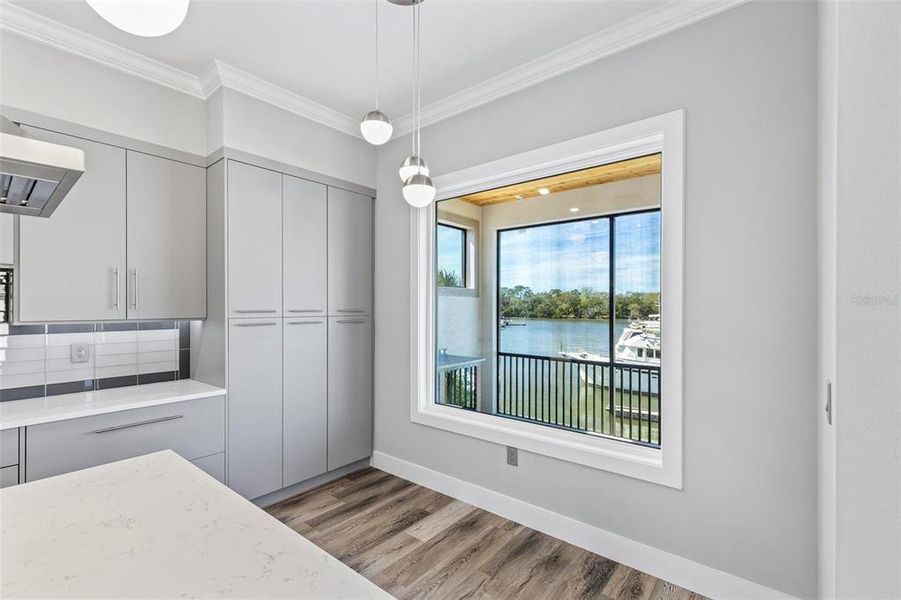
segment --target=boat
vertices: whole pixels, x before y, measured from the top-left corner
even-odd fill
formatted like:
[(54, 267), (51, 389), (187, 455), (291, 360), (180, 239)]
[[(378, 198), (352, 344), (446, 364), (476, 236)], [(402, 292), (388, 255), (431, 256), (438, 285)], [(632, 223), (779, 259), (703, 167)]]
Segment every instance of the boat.
[(501, 328), (505, 328), (511, 326), (526, 326), (526, 323), (522, 322), (513, 322), (509, 319), (502, 319), (500, 324)]
[[(632, 320), (622, 333), (614, 348), (616, 361), (627, 364), (661, 366), (660, 321), (660, 315), (654, 314), (643, 320)], [(608, 364), (610, 360), (607, 356), (582, 350), (574, 351), (560, 351), (561, 356), (579, 361), (604, 364)], [(584, 365), (579, 365), (580, 380), (592, 386), (601, 385), (601, 382), (595, 383), (594, 376), (597, 370)], [(628, 389), (627, 382), (623, 382), (624, 389)]]

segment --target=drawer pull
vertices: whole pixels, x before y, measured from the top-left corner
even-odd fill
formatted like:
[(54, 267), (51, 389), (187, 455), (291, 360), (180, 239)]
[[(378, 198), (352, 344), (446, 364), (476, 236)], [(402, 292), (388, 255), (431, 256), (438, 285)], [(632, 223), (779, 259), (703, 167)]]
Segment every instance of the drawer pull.
[(337, 309), (338, 314), (339, 313), (355, 313), (362, 314), (366, 312), (365, 310), (359, 309)]
[(258, 310), (244, 309), (239, 310), (235, 310), (234, 313), (244, 314), (267, 313), (277, 313), (277, 310)]
[(156, 423), (179, 419), (183, 418), (183, 415), (172, 415), (169, 416), (141, 421), (133, 423), (120, 425), (99, 429), (92, 432), (94, 434), (99, 434), (130, 428)]
[(336, 321), (338, 323), (355, 324), (367, 322), (363, 319), (340, 319)]
[(259, 322), (257, 323), (237, 323), (233, 325), (236, 327), (258, 327), (271, 326), (275, 326), (279, 323), (273, 322)]
[(290, 309), (286, 312), (295, 313), (320, 313), (325, 312), (321, 309)]
[(312, 325), (321, 324), (324, 322), (322, 321), (289, 321), (288, 324), (291, 325)]

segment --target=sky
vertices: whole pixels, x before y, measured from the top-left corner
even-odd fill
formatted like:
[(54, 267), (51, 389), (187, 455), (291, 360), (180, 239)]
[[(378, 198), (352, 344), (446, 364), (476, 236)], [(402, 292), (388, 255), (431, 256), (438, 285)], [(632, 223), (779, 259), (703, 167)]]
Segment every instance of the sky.
[[(537, 292), (553, 289), (567, 290), (589, 288), (596, 290), (607, 290), (609, 285), (609, 221), (605, 219), (591, 219), (500, 232), (501, 283), (502, 287), (526, 286)], [(653, 212), (616, 217), (616, 293), (660, 291), (660, 212)], [(443, 249), (439, 248), (439, 260)]]

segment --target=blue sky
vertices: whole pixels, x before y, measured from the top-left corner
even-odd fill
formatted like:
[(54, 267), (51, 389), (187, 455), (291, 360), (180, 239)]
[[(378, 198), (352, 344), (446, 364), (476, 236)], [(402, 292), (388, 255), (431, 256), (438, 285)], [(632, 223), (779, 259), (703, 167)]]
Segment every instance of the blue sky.
[[(608, 260), (609, 240), (609, 223), (606, 218), (571, 222), (501, 232), (501, 285), (505, 287), (526, 286), (537, 292), (553, 289), (570, 290), (588, 287), (597, 290), (607, 290), (609, 282)], [(622, 216), (616, 218), (616, 292), (646, 291), (659, 291), (660, 212)], [(443, 250), (439, 238), (439, 262)]]

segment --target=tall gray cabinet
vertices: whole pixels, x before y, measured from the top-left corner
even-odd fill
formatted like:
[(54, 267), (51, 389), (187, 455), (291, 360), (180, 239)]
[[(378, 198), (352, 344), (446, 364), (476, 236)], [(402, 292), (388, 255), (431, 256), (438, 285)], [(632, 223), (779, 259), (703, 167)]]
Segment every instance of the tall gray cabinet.
[[(370, 456), (372, 444), (372, 195), (328, 183), (266, 163), (226, 158), (209, 167), (208, 207), (210, 235), (209, 274), (210, 318), (200, 326), (195, 378), (228, 387), (227, 452), (227, 484), (247, 498), (260, 497)], [(215, 261), (216, 252), (223, 252), (225, 260)]]

